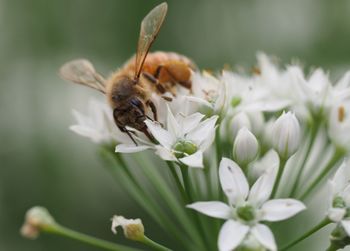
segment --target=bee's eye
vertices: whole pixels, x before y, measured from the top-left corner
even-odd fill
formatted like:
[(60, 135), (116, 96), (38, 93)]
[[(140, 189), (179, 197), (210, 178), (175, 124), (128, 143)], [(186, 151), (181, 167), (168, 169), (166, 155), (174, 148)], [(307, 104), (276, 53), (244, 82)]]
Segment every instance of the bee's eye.
[(142, 104), (140, 100), (136, 98), (134, 98), (130, 100), (131, 104), (137, 107), (142, 107)]

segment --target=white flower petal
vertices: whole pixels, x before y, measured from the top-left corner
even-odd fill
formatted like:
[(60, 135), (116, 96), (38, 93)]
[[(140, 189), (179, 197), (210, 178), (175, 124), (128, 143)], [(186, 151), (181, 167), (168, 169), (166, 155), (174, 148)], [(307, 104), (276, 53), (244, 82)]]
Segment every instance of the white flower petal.
[(231, 218), (232, 214), (232, 208), (226, 204), (222, 202), (216, 201), (211, 201), (207, 202), (196, 202), (192, 204), (185, 206), (187, 207), (195, 210), (203, 214), (216, 218), (223, 219), (227, 219)]
[(268, 202), (264, 203), (261, 209), (263, 214), (262, 216), (262, 220), (271, 221), (280, 221), (289, 218), (306, 209), (306, 206), (301, 202), (297, 200), (293, 199), (273, 199), (275, 200), (266, 201)]
[(331, 221), (336, 222), (338, 222), (342, 220), (346, 213), (346, 209), (344, 208), (330, 208), (328, 212), (328, 217)]
[(278, 250), (277, 249), (277, 248), (273, 233), (271, 231), (268, 227), (262, 224), (259, 224), (257, 225), (251, 229), (251, 232), (258, 241), (265, 247), (269, 250), (274, 251)]
[(224, 223), (219, 233), (218, 242), (219, 250), (222, 251), (231, 251), (235, 249), (243, 240), (249, 231), (249, 227), (233, 220), (229, 220)]
[(276, 165), (271, 165), (271, 167), (255, 182), (250, 191), (249, 197), (248, 200), (258, 206), (259, 206), (263, 203), (268, 200), (272, 192), (276, 177), (278, 166)]
[(180, 114), (177, 117), (178, 120), (181, 125), (184, 134), (186, 134), (187, 133), (196, 127), (197, 127), (200, 122), (205, 116), (202, 114), (197, 112), (188, 116), (184, 116)]
[(151, 133), (159, 143), (167, 148), (171, 148), (171, 147), (175, 142), (175, 137), (172, 135), (167, 131), (163, 129), (159, 123), (148, 120), (145, 121), (145, 122), (148, 128)]
[(204, 168), (203, 167), (203, 153), (202, 151), (198, 151), (193, 154), (179, 159), (181, 162), (190, 167)]
[(333, 195), (334, 195), (342, 191), (348, 183), (349, 182), (350, 174), (350, 169), (345, 160), (343, 162), (340, 167), (339, 167), (331, 180), (332, 188)]
[(180, 127), (171, 110), (167, 104), (167, 128), (171, 134), (172, 134), (176, 137), (179, 137), (180, 135)]
[(143, 151), (151, 148), (151, 146), (139, 145), (140, 146), (132, 145), (120, 144), (116, 146), (115, 151), (115, 152), (126, 153), (133, 153)]
[(341, 224), (349, 237), (350, 235), (350, 220), (344, 220), (340, 222), (342, 223)]
[(176, 161), (177, 159), (172, 153), (170, 150), (159, 145), (157, 145), (155, 146), (156, 150), (156, 154), (159, 155), (162, 159), (170, 161)]
[(201, 122), (198, 126), (193, 129), (187, 134), (186, 138), (196, 143), (196, 145), (201, 145), (202, 142), (207, 138), (208, 134), (212, 132), (212, 131), (215, 127), (216, 122), (218, 118), (218, 116), (213, 116)]
[(231, 160), (226, 158), (222, 158), (219, 169), (219, 173), (220, 181), (222, 188), (226, 195), (229, 199), (231, 203), (235, 204), (237, 201), (246, 199), (249, 191), (249, 186), (246, 178), (240, 167), (236, 163)]

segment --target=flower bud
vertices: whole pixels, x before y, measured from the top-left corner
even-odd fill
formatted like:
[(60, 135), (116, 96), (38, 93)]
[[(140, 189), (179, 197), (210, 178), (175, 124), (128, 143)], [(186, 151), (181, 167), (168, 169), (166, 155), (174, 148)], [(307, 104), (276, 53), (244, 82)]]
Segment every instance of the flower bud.
[(247, 165), (257, 157), (259, 146), (258, 142), (254, 135), (245, 127), (241, 128), (243, 129), (240, 129), (234, 142), (233, 151), (233, 156), (236, 162), (241, 165)]
[(230, 123), (230, 129), (231, 137), (234, 139), (237, 135), (238, 131), (242, 128), (245, 127), (250, 130), (251, 130), (251, 123), (249, 118), (247, 114), (243, 112), (241, 112), (239, 113), (233, 117)]
[(141, 220), (139, 219), (127, 219), (122, 216), (118, 216), (114, 215), (112, 219), (112, 225), (111, 229), (114, 234), (117, 234), (116, 228), (120, 225), (123, 229), (124, 235), (127, 239), (138, 241), (140, 241), (144, 239), (144, 227)]
[(287, 113), (283, 113), (275, 122), (272, 129), (272, 144), (275, 150), (277, 151), (281, 158), (287, 159), (294, 154), (297, 150), (299, 146), (300, 142), (300, 126), (298, 121), (296, 117), (293, 113), (289, 112)]
[(55, 221), (46, 208), (41, 207), (37, 206), (38, 207), (34, 207), (27, 211), (25, 218), (25, 222), (21, 228), (20, 232), (22, 236), (30, 239), (34, 239), (38, 237), (40, 233), (40, 231), (47, 229), (56, 224)]

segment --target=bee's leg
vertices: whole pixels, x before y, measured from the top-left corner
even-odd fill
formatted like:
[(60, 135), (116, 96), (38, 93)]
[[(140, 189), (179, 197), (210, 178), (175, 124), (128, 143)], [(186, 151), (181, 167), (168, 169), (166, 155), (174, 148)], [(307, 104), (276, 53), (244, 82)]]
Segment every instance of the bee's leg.
[(118, 127), (120, 130), (121, 131), (126, 133), (134, 143), (137, 147), (138, 146), (137, 142), (135, 140), (129, 130), (128, 131), (125, 127), (119, 126)]
[(154, 103), (150, 100), (149, 99), (146, 103), (146, 105), (148, 105), (150, 107), (153, 114), (154, 120), (158, 122), (157, 109)]
[(170, 97), (164, 96), (160, 96), (166, 101), (171, 102), (173, 99)]
[(163, 85), (159, 82), (157, 78), (150, 74), (146, 72), (143, 72), (142, 75), (148, 80), (152, 83), (155, 84), (156, 87), (158, 91), (162, 94), (163, 94), (167, 91), (166, 90)]

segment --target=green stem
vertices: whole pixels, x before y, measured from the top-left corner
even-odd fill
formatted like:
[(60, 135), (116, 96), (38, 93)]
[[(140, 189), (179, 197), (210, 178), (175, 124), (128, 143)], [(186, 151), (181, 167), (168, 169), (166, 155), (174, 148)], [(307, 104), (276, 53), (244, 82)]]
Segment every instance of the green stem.
[(288, 159), (281, 158), (280, 162), (280, 166), (279, 166), (277, 175), (273, 189), (271, 196), (271, 198), (275, 198), (280, 182), (283, 174), (283, 172), (285, 168), (286, 163)]
[[(184, 165), (180, 165), (180, 168), (182, 176), (184, 182), (185, 190), (188, 196), (187, 195), (188, 199), (187, 204), (189, 204), (193, 202), (193, 192), (189, 175), (189, 170), (188, 166)], [(201, 236), (202, 236), (203, 242), (207, 248), (209, 248), (209, 250), (215, 250), (215, 246), (214, 249), (210, 248), (211, 243), (209, 238), (213, 236), (206, 236), (206, 232), (202, 223), (197, 213), (192, 213), (193, 219)]]
[(297, 244), (307, 238), (321, 229), (331, 223), (331, 221), (327, 218), (326, 218), (317, 225), (298, 238), (285, 246), (284, 247), (280, 249), (280, 251), (284, 251), (289, 249)]
[(292, 187), (291, 193), (290, 197), (295, 197), (296, 192), (298, 187), (299, 187), (301, 181), (301, 177), (304, 171), (304, 168), (308, 159), (313, 145), (315, 141), (318, 130), (319, 123), (315, 125), (314, 122), (311, 122), (312, 124), (310, 128), (311, 128), (311, 135), (309, 144), (308, 144), (305, 156), (304, 156), (301, 164), (299, 167), (296, 178), (295, 177), (294, 183)]
[(157, 251), (170, 251), (172, 250), (152, 240), (146, 236), (144, 236), (144, 238), (139, 242), (141, 242), (150, 247), (154, 250)]
[(185, 208), (178, 202), (177, 198), (159, 173), (151, 163), (146, 159), (140, 158), (140, 155), (135, 155), (135, 159), (139, 165), (144, 167), (142, 170), (157, 190), (157, 192), (161, 195), (163, 200), (167, 204), (169, 209), (173, 214), (176, 218), (179, 223), (183, 226), (183, 230), (199, 245), (201, 245), (200, 236), (196, 235), (194, 226), (190, 223), (191, 219), (186, 213)]
[(305, 191), (299, 198), (299, 199), (304, 200), (313, 190), (329, 173), (333, 168), (336, 163), (344, 156), (344, 150), (339, 148), (337, 148), (334, 153), (332, 157), (329, 161), (325, 168), (323, 170), (319, 175), (319, 176), (315, 178), (315, 179), (309, 186)]
[(174, 162), (168, 161), (166, 161), (167, 164), (169, 168), (175, 182), (177, 188), (179, 192), (184, 203), (185, 203), (189, 200), (188, 199), (183, 186), (179, 177), (177, 173), (176, 168), (173, 163)]
[(76, 231), (57, 224), (57, 225), (45, 230), (46, 232), (63, 236), (72, 239), (103, 249), (113, 251), (141, 251), (138, 249), (132, 248), (122, 245), (117, 244), (107, 241), (96, 238)]
[(100, 154), (105, 160), (107, 164), (105, 165), (113, 176), (127, 191), (133, 198), (152, 218), (156, 223), (166, 231), (172, 230), (173, 234), (172, 236), (182, 243), (186, 242), (187, 239), (180, 235), (178, 230), (174, 224), (159, 206), (159, 204), (153, 198), (148, 196), (144, 189), (140, 187), (140, 185), (134, 178), (131, 174), (131, 172), (126, 172), (127, 168), (124, 161), (119, 161), (123, 159), (116, 154), (112, 152), (107, 148), (102, 148)]

